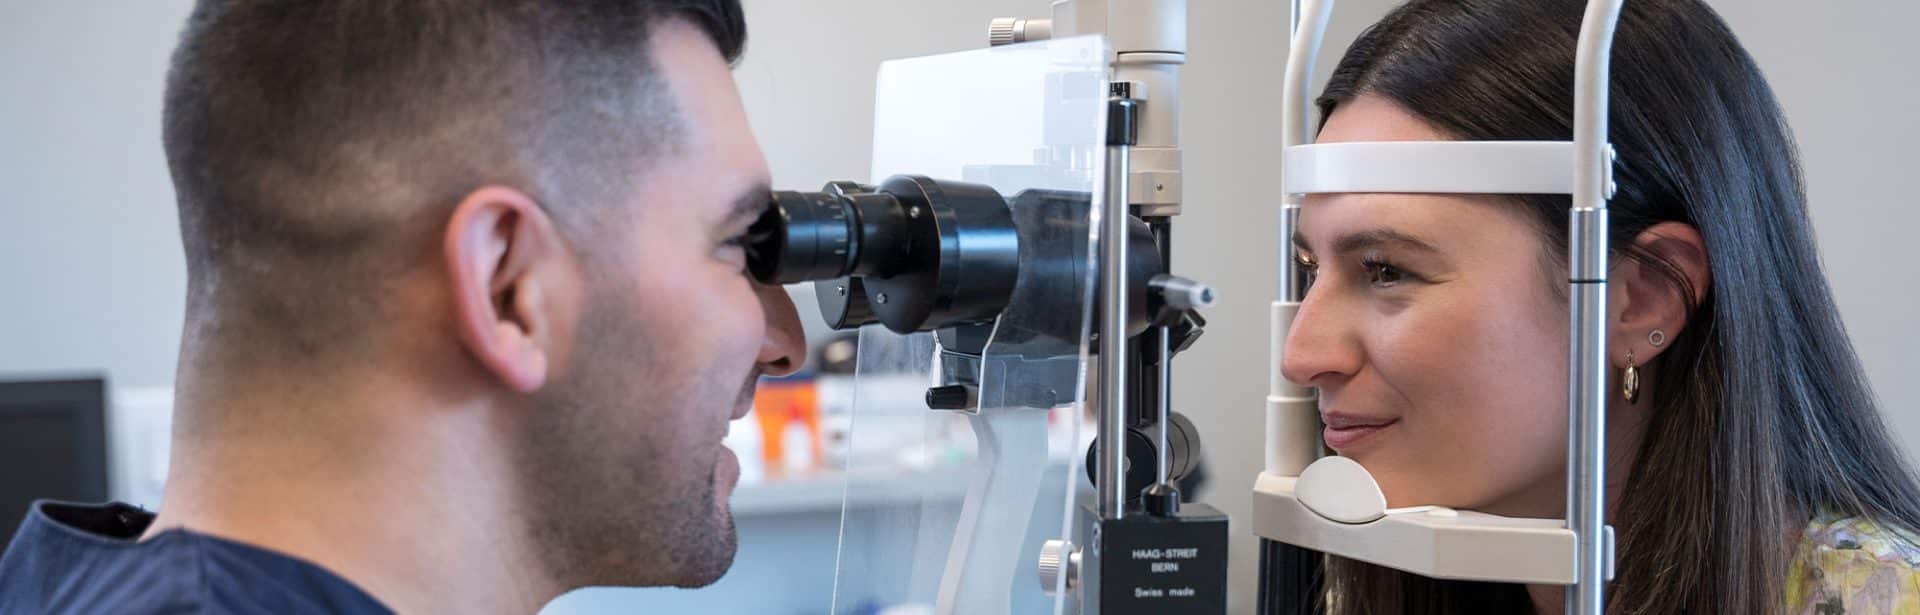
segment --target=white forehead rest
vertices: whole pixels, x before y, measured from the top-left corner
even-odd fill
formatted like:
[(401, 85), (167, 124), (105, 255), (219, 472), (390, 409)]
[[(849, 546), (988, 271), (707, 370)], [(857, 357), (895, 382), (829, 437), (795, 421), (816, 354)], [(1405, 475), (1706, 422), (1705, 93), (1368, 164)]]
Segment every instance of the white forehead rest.
[(1421, 141), (1417, 142), (1348, 142), (1289, 146), (1283, 154), (1283, 191), (1290, 195), (1355, 192), (1503, 194), (1573, 194), (1575, 144), (1561, 141)]

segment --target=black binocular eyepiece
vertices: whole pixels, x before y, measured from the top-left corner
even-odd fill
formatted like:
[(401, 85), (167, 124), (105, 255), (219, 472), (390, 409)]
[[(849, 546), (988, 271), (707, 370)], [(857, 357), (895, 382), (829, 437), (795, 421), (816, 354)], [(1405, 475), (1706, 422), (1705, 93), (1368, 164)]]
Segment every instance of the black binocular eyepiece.
[[(900, 334), (990, 323), (1013, 303), (1027, 310), (1056, 310), (1070, 314), (1088, 302), (1093, 281), (1088, 243), (1090, 195), (1084, 192), (1030, 189), (1008, 199), (986, 185), (900, 174), (875, 186), (833, 181), (817, 192), (775, 191), (769, 197), (768, 208), (749, 231), (748, 270), (762, 284), (788, 284), (813, 281), (823, 317), (836, 330), (878, 322)], [(1131, 303), (1130, 328), (1136, 333), (1147, 326), (1149, 278), (1163, 271), (1148, 225), (1135, 219), (1130, 228), (1130, 287), (1139, 297)], [(1077, 319), (1061, 318), (1058, 332), (1049, 327), (997, 333), (1004, 343), (1036, 335), (1078, 343)]]
[(842, 329), (878, 322), (899, 333), (926, 331), (957, 325), (990, 322), (1006, 305), (1018, 279), (1020, 241), (1007, 201), (988, 186), (902, 175), (891, 177), (877, 187), (847, 182), (830, 182), (819, 192), (774, 191), (767, 211), (750, 230), (749, 272), (763, 283), (821, 282), (816, 288), (824, 317), (833, 328)]

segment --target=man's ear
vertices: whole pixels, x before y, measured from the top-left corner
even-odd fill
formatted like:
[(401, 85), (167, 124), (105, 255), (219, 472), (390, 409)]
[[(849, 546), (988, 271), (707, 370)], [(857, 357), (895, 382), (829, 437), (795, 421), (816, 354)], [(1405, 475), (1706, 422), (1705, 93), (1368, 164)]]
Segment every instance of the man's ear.
[[(1616, 367), (1624, 367), (1631, 349), (1635, 364), (1644, 365), (1666, 350), (1688, 324), (1687, 319), (1695, 302), (1706, 300), (1712, 284), (1710, 267), (1702, 237), (1693, 226), (1677, 222), (1663, 222), (1646, 229), (1634, 240), (1635, 250), (1653, 257), (1652, 262), (1618, 256), (1609, 283), (1610, 312), (1614, 315), (1610, 329), (1610, 360)], [(1676, 273), (1687, 283), (1690, 296), (1672, 276)]]
[(457, 205), (446, 227), (443, 245), (456, 323), (464, 348), (507, 388), (523, 394), (539, 389), (545, 381), (560, 325), (567, 324), (571, 267), (565, 247), (549, 217), (522, 191), (489, 185), (472, 192)]

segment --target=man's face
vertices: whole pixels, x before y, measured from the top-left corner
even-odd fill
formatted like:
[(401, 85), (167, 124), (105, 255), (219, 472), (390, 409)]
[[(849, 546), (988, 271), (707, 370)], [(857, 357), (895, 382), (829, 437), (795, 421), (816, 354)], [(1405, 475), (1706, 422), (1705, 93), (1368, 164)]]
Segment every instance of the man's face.
[(627, 203), (589, 236), (599, 244), (580, 248), (588, 293), (573, 352), (554, 366), (554, 379), (543, 389), (528, 441), (533, 536), (557, 577), (570, 584), (702, 586), (717, 580), (732, 563), (736, 536), (726, 502), (738, 477), (737, 459), (720, 444), (730, 420), (740, 418), (751, 405), (754, 384), (761, 374), (783, 375), (800, 367), (804, 344), (793, 305), (782, 288), (754, 284), (744, 273), (746, 256), (739, 239), (767, 202), (768, 170), (744, 114), (729, 68), (704, 33), (683, 22), (660, 23), (651, 39), (653, 62), (683, 118), (672, 147), (646, 164)]

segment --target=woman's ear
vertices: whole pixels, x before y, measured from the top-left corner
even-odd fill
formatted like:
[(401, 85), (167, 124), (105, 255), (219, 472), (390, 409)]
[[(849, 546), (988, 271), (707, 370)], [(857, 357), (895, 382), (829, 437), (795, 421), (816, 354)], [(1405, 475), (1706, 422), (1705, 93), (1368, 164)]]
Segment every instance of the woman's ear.
[(1633, 251), (1651, 257), (1645, 260), (1618, 256), (1609, 281), (1610, 312), (1613, 316), (1610, 334), (1610, 361), (1618, 367), (1624, 367), (1630, 350), (1636, 364), (1644, 365), (1663, 352), (1688, 324), (1687, 319), (1696, 303), (1705, 300), (1711, 288), (1711, 271), (1703, 239), (1693, 226), (1677, 222), (1663, 222), (1648, 228), (1635, 238)]
[(488, 185), (469, 194), (457, 205), (445, 229), (443, 245), (455, 321), (465, 350), (502, 384), (514, 392), (529, 393), (541, 387), (547, 377), (559, 326), (571, 330), (570, 292), (574, 286), (563, 243), (549, 217), (523, 191)]

